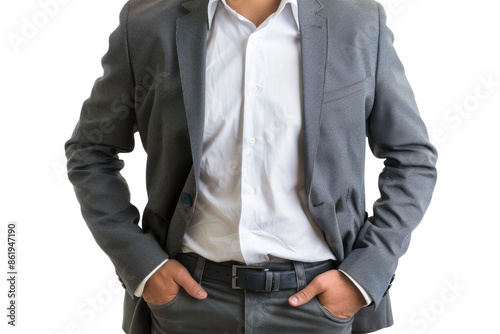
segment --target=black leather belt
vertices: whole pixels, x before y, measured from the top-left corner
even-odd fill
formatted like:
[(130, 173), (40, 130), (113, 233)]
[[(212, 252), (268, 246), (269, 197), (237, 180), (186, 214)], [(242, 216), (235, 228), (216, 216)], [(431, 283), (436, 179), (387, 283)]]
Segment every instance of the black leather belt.
[[(248, 266), (224, 262), (219, 263), (206, 260), (203, 272), (203, 276), (223, 282), (230, 283), (233, 289), (245, 289), (249, 290), (270, 292), (285, 289), (292, 289), (297, 288), (297, 284), (296, 273), (292, 263), (280, 264), (282, 263), (270, 263), (259, 266)], [(310, 283), (314, 277), (328, 270), (335, 269), (335, 263), (331, 260), (314, 263), (304, 263), (304, 269), (306, 280), (306, 285)], [(184, 253), (179, 253), (175, 258), (193, 274), (199, 261), (197, 256)]]

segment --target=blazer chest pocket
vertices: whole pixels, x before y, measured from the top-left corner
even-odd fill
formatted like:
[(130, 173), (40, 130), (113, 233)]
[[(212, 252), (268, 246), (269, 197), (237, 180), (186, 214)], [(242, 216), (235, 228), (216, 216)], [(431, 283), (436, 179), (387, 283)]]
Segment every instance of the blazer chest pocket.
[(329, 90), (325, 91), (323, 101), (323, 105), (352, 95), (356, 93), (364, 90), (368, 87), (371, 77), (368, 77), (347, 86), (337, 89)]

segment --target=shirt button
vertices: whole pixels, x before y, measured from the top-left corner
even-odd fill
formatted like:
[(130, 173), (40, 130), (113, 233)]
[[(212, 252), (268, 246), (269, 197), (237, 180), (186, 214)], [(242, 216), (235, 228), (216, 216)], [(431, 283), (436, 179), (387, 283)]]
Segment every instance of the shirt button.
[(251, 86), (250, 89), (251, 94), (252, 93), (256, 93), (257, 91), (257, 87), (255, 86)]
[(250, 238), (251, 237), (251, 233), (249, 231), (245, 231), (244, 234), (246, 238)]
[(250, 43), (255, 45), (255, 43), (256, 45), (258, 41), (257, 40), (255, 37), (252, 36), (248, 39), (250, 39)]
[(250, 194), (254, 194), (255, 193), (255, 189), (252, 187), (248, 187), (247, 189), (247, 193)]
[(252, 145), (255, 144), (256, 140), (254, 137), (248, 137), (247, 139), (248, 143)]

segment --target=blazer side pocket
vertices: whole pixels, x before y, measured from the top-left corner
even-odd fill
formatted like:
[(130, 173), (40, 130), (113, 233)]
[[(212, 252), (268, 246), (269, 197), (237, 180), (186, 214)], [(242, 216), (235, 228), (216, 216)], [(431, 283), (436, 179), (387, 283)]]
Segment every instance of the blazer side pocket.
[(342, 87), (338, 89), (330, 90), (325, 91), (323, 102), (323, 104), (338, 100), (345, 97), (349, 96), (361, 91), (365, 90), (365, 89), (370, 81), (371, 76), (365, 78), (350, 85)]

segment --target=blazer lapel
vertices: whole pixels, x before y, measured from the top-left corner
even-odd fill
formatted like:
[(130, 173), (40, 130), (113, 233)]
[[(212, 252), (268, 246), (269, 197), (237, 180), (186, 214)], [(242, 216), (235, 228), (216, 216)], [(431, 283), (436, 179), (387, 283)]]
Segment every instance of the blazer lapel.
[(298, 13), (300, 26), (301, 44), (302, 70), (302, 83), (304, 122), (306, 173), (306, 190), (309, 195), (309, 192), (313, 170), (314, 156), (319, 138), (319, 129), (324, 87), (326, 62), (328, 46), (327, 29), (327, 19), (319, 15), (319, 12), (323, 7), (319, 0), (300, 0), (298, 3)]
[(197, 189), (198, 187), (200, 168), (200, 161), (202, 152), (203, 138), (205, 98), (205, 75), (206, 53), (206, 38), (208, 30), (208, 26), (207, 11), (208, 1), (190, 0), (183, 3), (183, 7), (190, 12), (177, 20), (176, 40), (181, 82), (185, 107), (192, 152), (194, 173)]

